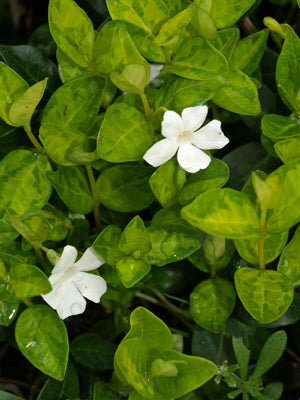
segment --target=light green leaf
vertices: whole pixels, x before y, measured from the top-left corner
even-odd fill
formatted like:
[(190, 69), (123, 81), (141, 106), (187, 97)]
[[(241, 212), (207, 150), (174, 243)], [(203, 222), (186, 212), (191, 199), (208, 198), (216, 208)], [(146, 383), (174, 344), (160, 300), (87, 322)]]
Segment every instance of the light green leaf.
[(97, 77), (86, 77), (73, 80), (65, 84), (56, 90), (48, 102), (44, 110), (41, 125), (49, 124), (58, 127), (71, 129), (82, 132), (87, 133), (93, 125), (99, 110), (102, 98), (102, 94), (104, 87), (104, 79)]
[(239, 35), (239, 29), (235, 28), (231, 28), (227, 29), (218, 31), (216, 39), (212, 41), (212, 45), (217, 49), (225, 56), (227, 60), (230, 60), (233, 53), (236, 47), (238, 41)]
[(23, 126), (27, 127), (30, 126), (30, 122), (33, 114), (38, 104), (43, 96), (44, 92), (46, 88), (48, 78), (47, 78), (37, 83), (30, 87), (19, 97), (13, 102), (10, 108), (9, 113), (9, 118), (11, 122), (14, 126)]
[(17, 264), (11, 266), (8, 270), (7, 274), (7, 278), (8, 290), (12, 292), (13, 296), (18, 299), (27, 298), (45, 294), (51, 291), (52, 287), (45, 274), (38, 268), (32, 265), (22, 264)]
[(186, 78), (199, 80), (203, 80), (213, 78), (218, 75), (226, 73), (228, 69), (227, 61), (223, 55), (207, 41), (200, 37), (196, 38), (190, 38), (184, 41), (184, 43), (176, 53), (173, 59), (172, 64), (168, 65), (164, 68), (167, 71)]
[(152, 175), (149, 181), (150, 186), (153, 192), (157, 199), (163, 207), (167, 208), (171, 207), (176, 200), (176, 196), (181, 189), (184, 185), (186, 181), (186, 176), (185, 172), (178, 164), (176, 159), (172, 158), (157, 169)]
[(169, 12), (167, 7), (162, 0), (137, 0), (139, 1), (131, 0), (107, 0), (107, 6), (112, 19), (120, 20), (126, 22), (130, 23), (139, 27), (151, 34), (156, 33), (161, 21), (166, 20), (169, 16)]
[(295, 137), (297, 138), (294, 138), (283, 140), (279, 142), (275, 143), (274, 148), (278, 156), (279, 156), (283, 163), (287, 163), (294, 160), (298, 158), (300, 158), (300, 137)]
[(120, 258), (116, 265), (116, 268), (120, 276), (122, 282), (125, 287), (129, 288), (133, 286), (142, 279), (146, 275), (150, 272), (151, 266), (148, 262), (133, 256), (126, 256), (121, 258)]
[(72, 0), (51, 0), (49, 7), (49, 26), (51, 34), (59, 48), (65, 53), (77, 64), (82, 67), (87, 67), (92, 61), (93, 56), (94, 34), (93, 24), (84, 11)]
[(119, 243), (122, 233), (121, 229), (117, 226), (113, 225), (109, 225), (100, 233), (94, 242), (92, 246), (95, 251), (111, 266), (115, 266), (120, 258), (125, 255), (120, 251), (119, 247)]
[(257, 213), (249, 198), (243, 193), (227, 188), (223, 189), (212, 189), (200, 195), (190, 204), (182, 209), (182, 215), (189, 223), (206, 232), (216, 236), (220, 236), (233, 239), (240, 238), (259, 238), (263, 235), (260, 227)]
[(122, 91), (141, 95), (144, 91), (144, 89), (149, 79), (149, 75), (148, 68), (143, 65), (139, 64), (129, 64), (124, 67), (121, 66), (114, 71), (110, 73), (110, 78), (113, 83)]
[(1, 61), (0, 64), (0, 116), (8, 125), (13, 125), (9, 117), (9, 111), (11, 106), (29, 87), (26, 81), (13, 70)]
[(59, 167), (56, 172), (48, 172), (47, 177), (54, 187), (62, 201), (74, 212), (83, 214), (87, 214), (91, 212), (94, 208), (94, 204), (90, 188), (86, 174), (84, 170), (80, 167)]
[(17, 315), (19, 304), (18, 302), (14, 303), (9, 303), (2, 301), (0, 301), (0, 325), (3, 326), (8, 326), (13, 322)]
[(120, 250), (124, 253), (128, 255), (132, 255), (137, 258), (139, 258), (143, 255), (151, 250), (151, 242), (148, 235), (144, 224), (141, 218), (137, 215), (129, 222), (123, 231), (120, 239), (119, 246)]
[(162, 360), (171, 362), (176, 365), (178, 371), (178, 375), (168, 377), (160, 376), (154, 379), (153, 379), (155, 391), (164, 396), (163, 398), (172, 399), (180, 397), (196, 389), (201, 386), (214, 376), (216, 372), (216, 366), (210, 361), (200, 357), (196, 357), (180, 353), (174, 350), (169, 350), (159, 355)]
[(200, 81), (176, 77), (172, 76), (173, 79), (166, 80), (156, 98), (156, 103), (155, 101), (156, 108), (162, 106), (168, 109), (176, 111), (177, 113), (181, 113), (184, 108), (194, 106), (202, 105), (212, 98), (226, 83), (224, 79), (217, 77)]
[(259, 114), (261, 110), (257, 89), (251, 79), (245, 74), (241, 71), (237, 69), (230, 69), (227, 75), (224, 75), (228, 82), (226, 86), (219, 91), (212, 99), (218, 106), (222, 107), (227, 110), (237, 113), (247, 115), (255, 115)]
[(2, 194), (0, 197), (0, 213), (10, 208), (20, 216), (25, 217), (41, 209), (47, 202), (50, 196), (52, 189), (50, 184), (46, 178), (46, 172), (51, 170), (50, 164), (47, 158), (33, 153), (27, 150), (14, 150), (1, 160), (0, 167), (0, 191)]
[(269, 270), (262, 271), (249, 268), (239, 268), (234, 275), (236, 290), (239, 297), (244, 306), (251, 316), (261, 323), (269, 323), (275, 320), (285, 313), (293, 300), (294, 294), (293, 286), (285, 276), (277, 271)]
[(293, 285), (300, 285), (300, 262), (299, 258), (298, 251), (300, 247), (300, 227), (298, 227), (292, 239), (283, 251), (280, 257), (277, 271), (283, 274), (291, 281)]
[(231, 68), (236, 68), (242, 70), (245, 74), (250, 75), (256, 70), (260, 62), (263, 55), (266, 42), (269, 32), (266, 28), (249, 36), (239, 41), (236, 46), (232, 55), (230, 62)]
[(229, 169), (226, 163), (216, 158), (212, 158), (211, 162), (207, 168), (198, 172), (194, 174), (189, 174), (187, 181), (179, 196), (179, 202), (181, 205), (185, 205), (189, 203), (193, 200), (200, 194), (210, 189), (222, 187), (227, 181), (229, 177)]
[(154, 198), (149, 185), (148, 181), (153, 170), (152, 167), (137, 165), (117, 165), (106, 169), (102, 172), (96, 182), (97, 191), (99, 195), (102, 204), (111, 209), (121, 212), (129, 212), (138, 211), (146, 208), (153, 202)]
[[(81, 150), (81, 152), (85, 152), (87, 150), (88, 142), (88, 137), (82, 132), (67, 128), (55, 125), (49, 124), (43, 124), (40, 128), (39, 136), (42, 143), (45, 149), (49, 155), (57, 164), (65, 166), (71, 166), (76, 165), (76, 160), (72, 160), (72, 153), (76, 152), (76, 150)], [(86, 164), (86, 160), (78, 163)]]
[(300, 126), (299, 119), (293, 117), (287, 116), (289, 117), (273, 114), (268, 114), (263, 117), (261, 123), (261, 127), (264, 135), (276, 142), (280, 140), (287, 139), (295, 137), (300, 136)]
[(186, 8), (175, 16), (164, 23), (160, 29), (158, 34), (155, 39), (156, 43), (160, 46), (164, 46), (171, 47), (177, 43), (181, 30), (185, 28), (190, 22), (193, 14), (192, 8)]
[(287, 341), (287, 335), (283, 329), (274, 333), (268, 338), (263, 347), (260, 354), (254, 371), (252, 377), (258, 378), (265, 374), (281, 357), (286, 347)]
[(198, 325), (212, 332), (217, 333), (221, 331), (234, 308), (236, 295), (232, 284), (227, 280), (220, 278), (214, 279), (207, 279), (198, 284), (193, 290), (190, 296), (190, 311), (193, 318)]
[(136, 161), (141, 160), (146, 151), (150, 148), (153, 143), (154, 137), (152, 127), (142, 114), (135, 108), (124, 103), (120, 103), (118, 104), (114, 104), (109, 107), (106, 113), (99, 132), (97, 149), (99, 156), (106, 161), (115, 162)]
[(210, 40), (214, 40), (218, 34), (217, 29), (213, 20), (207, 12), (202, 8), (201, 8), (194, 2), (191, 9), (193, 13), (191, 23), (193, 27), (200, 36), (204, 36), (206, 39)]
[(106, 75), (110, 73), (113, 69), (112, 64), (112, 58), (111, 49), (113, 37), (120, 23), (121, 22), (115, 21), (106, 22), (99, 32), (95, 30), (94, 58), (93, 62), (95, 70), (101, 75)]
[(175, 376), (178, 374), (178, 370), (176, 366), (176, 363), (171, 361), (165, 361), (159, 358), (156, 358), (151, 365), (150, 373), (149, 375), (150, 379), (152, 379), (161, 376), (170, 377)]
[(271, 233), (279, 233), (288, 230), (300, 220), (300, 190), (298, 182), (300, 171), (300, 159), (297, 159), (280, 167), (269, 175), (266, 180), (267, 184), (272, 187), (273, 193), (273, 200), (267, 213), (266, 222), (266, 232)]
[(254, 4), (255, 0), (214, 0), (211, 7), (210, 14), (216, 25), (218, 29), (225, 28), (230, 26), (234, 24), (238, 19), (242, 17), (245, 12)]
[(56, 53), (56, 57), (58, 64), (58, 69), (60, 78), (63, 83), (65, 83), (74, 79), (86, 77), (91, 77), (92, 73), (89, 68), (83, 67), (82, 67), (77, 64), (65, 53), (59, 48), (58, 47)]
[[(278, 234), (266, 234), (264, 240), (264, 259), (266, 264), (271, 262), (275, 260), (281, 253), (285, 246), (287, 241), (289, 232), (285, 231)], [(258, 241), (254, 239), (235, 239), (234, 242), (236, 249), (242, 258), (246, 260), (247, 262), (258, 265), (259, 264), (258, 249)]]
[(6, 245), (8, 243), (12, 241), (17, 238), (19, 234), (17, 233), (11, 225), (11, 224), (6, 221), (2, 220), (0, 220), (0, 246)]
[(16, 324), (15, 334), (17, 345), (22, 353), (33, 365), (44, 373), (58, 380), (63, 380), (66, 369), (69, 349), (67, 331), (64, 323), (58, 316), (56, 312), (52, 310), (47, 306), (41, 305), (34, 305), (24, 311), (19, 317)]
[(238, 338), (232, 337), (232, 343), (236, 359), (240, 368), (240, 375), (243, 381), (247, 381), (248, 368), (250, 357), (250, 350), (247, 349), (243, 342), (243, 338)]
[(294, 31), (289, 31), (282, 47), (276, 66), (276, 80), (279, 93), (283, 101), (291, 111), (295, 111), (296, 115), (300, 113), (300, 96), (299, 98), (300, 84), (299, 74), (300, 70), (300, 39)]

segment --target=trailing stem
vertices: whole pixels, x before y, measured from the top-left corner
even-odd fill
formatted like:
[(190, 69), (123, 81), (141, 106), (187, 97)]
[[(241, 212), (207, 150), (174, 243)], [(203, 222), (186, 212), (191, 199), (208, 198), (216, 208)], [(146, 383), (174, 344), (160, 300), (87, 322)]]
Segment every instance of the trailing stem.
[(146, 119), (150, 119), (152, 115), (148, 100), (145, 94), (146, 93), (142, 93), (140, 96), (144, 107), (146, 117), (148, 118)]
[(35, 137), (32, 132), (30, 125), (26, 126), (24, 126), (24, 129), (27, 135), (31, 142), (34, 146), (41, 154), (45, 154), (45, 151), (41, 145)]
[(101, 220), (99, 210), (100, 201), (96, 188), (96, 184), (92, 168), (90, 165), (86, 165), (86, 168), (88, 176), (94, 204), (94, 208), (93, 211), (95, 223), (96, 226), (99, 231), (101, 230)]

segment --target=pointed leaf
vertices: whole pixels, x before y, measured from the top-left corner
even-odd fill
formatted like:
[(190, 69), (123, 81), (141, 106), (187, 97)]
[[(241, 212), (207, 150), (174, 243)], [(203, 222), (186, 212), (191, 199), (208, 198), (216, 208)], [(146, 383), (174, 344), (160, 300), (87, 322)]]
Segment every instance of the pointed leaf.
[(138, 258), (142, 255), (149, 252), (151, 249), (151, 242), (148, 235), (144, 224), (141, 218), (137, 215), (129, 222), (123, 231), (120, 239), (119, 246), (121, 251), (128, 255), (133, 255)]
[(240, 369), (240, 374), (243, 381), (247, 381), (248, 368), (250, 357), (250, 350), (247, 349), (243, 342), (243, 338), (237, 338), (233, 337), (232, 340), (233, 347), (236, 359), (239, 365)]
[(298, 158), (300, 158), (300, 137), (295, 137), (297, 138), (288, 139), (277, 142), (274, 146), (274, 148), (278, 156), (279, 156), (283, 163), (287, 163), (294, 160)]
[(288, 117), (274, 114), (268, 114), (263, 117), (261, 123), (261, 127), (264, 135), (277, 142), (279, 140), (288, 139), (294, 137), (300, 136), (300, 125), (297, 118), (289, 116)]
[(95, 251), (111, 266), (115, 266), (120, 258), (125, 255), (120, 251), (119, 247), (119, 243), (122, 233), (121, 229), (117, 226), (113, 225), (109, 225), (100, 233), (94, 242), (92, 246)]
[(131, 256), (126, 256), (121, 258), (120, 258), (116, 265), (116, 268), (120, 276), (122, 282), (125, 287), (129, 288), (133, 286), (137, 283), (149, 273), (151, 269), (151, 265), (147, 261)]
[(277, 271), (283, 274), (291, 281), (293, 285), (300, 285), (300, 262), (298, 254), (298, 251), (300, 247), (300, 227), (298, 227), (292, 239), (283, 251), (280, 257)]
[(214, 0), (211, 7), (210, 14), (214, 21), (218, 29), (225, 28), (234, 24), (253, 4), (256, 0), (225, 0), (227, 1), (219, 0)]

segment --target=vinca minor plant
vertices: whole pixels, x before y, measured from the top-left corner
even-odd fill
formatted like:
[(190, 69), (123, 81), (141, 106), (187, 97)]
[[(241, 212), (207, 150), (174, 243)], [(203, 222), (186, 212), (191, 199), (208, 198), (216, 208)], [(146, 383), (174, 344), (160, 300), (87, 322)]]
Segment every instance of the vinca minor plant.
[[(37, 27), (23, 44), (1, 41), (0, 50), (0, 398), (4, 400), (148, 400), (221, 400), (225, 399), (296, 400), (300, 397), (300, 293), (300, 77), (299, 0), (49, 0), (48, 23)], [(4, 10), (0, 22), (9, 17), (14, 2), (3, 0), (0, 5)]]

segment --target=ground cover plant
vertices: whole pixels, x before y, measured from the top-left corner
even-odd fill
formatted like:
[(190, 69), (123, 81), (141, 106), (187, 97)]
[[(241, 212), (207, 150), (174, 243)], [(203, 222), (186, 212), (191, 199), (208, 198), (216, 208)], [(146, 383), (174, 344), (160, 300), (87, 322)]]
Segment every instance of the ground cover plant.
[(99, 1), (50, 0), (47, 12), (28, 4), (1, 1), (0, 95), (0, 400), (102, 400), (174, 400), (273, 399), (296, 400), (300, 398), (300, 257), (300, 77), (299, 0), (113, 0)]

